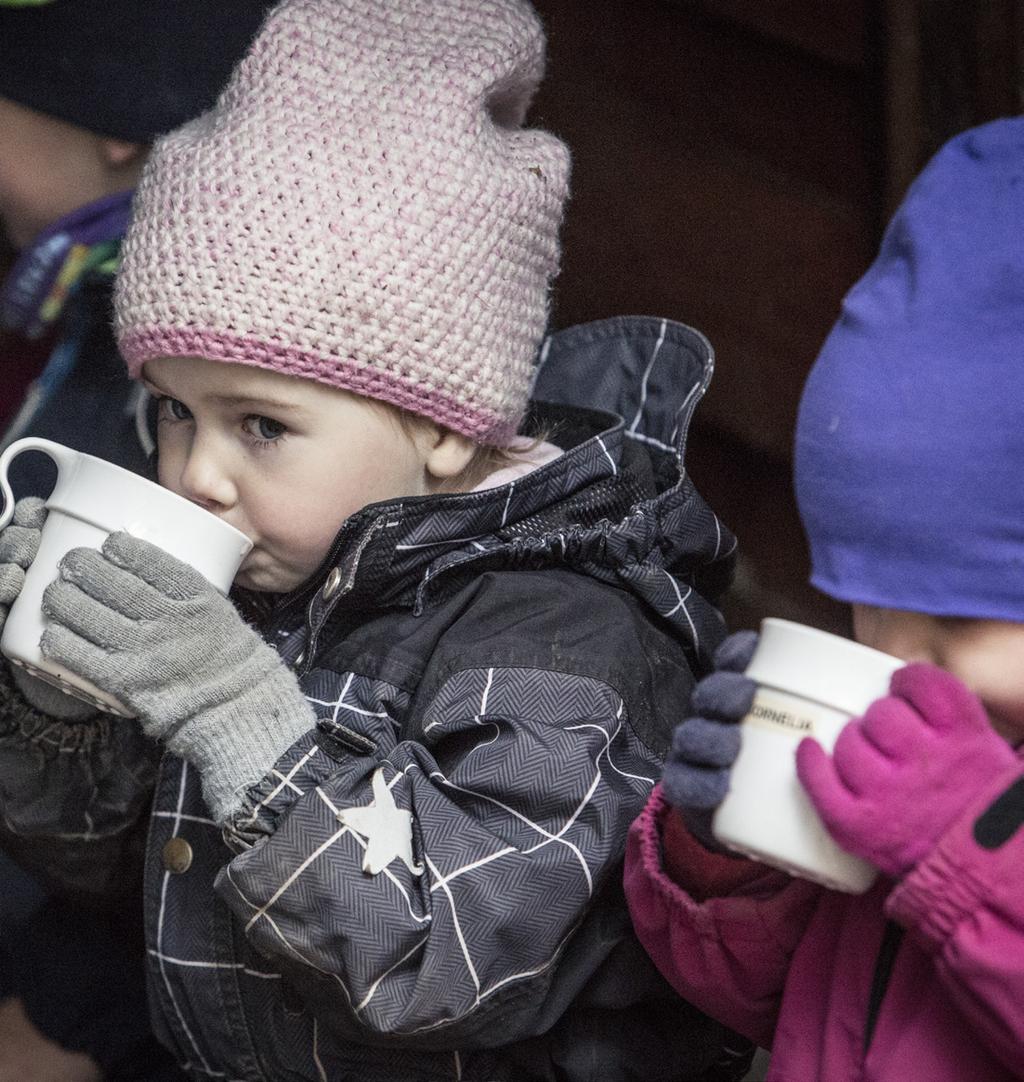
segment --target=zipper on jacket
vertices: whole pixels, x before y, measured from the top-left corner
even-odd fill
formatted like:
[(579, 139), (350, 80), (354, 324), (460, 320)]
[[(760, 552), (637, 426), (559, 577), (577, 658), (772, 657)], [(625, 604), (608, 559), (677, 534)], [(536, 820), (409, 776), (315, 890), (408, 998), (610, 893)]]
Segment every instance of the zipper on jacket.
[(880, 1011), (883, 999), (889, 983), (896, 956), (904, 934), (904, 928), (892, 921), (887, 921), (876, 960), (869, 997), (863, 1044), (863, 1057), (866, 1059)]
[[(345, 580), (331, 598), (331, 609), (352, 590), (364, 551), (373, 539), (387, 523), (385, 515), (379, 515), (368, 527), (359, 541)], [(327, 615), (314, 624), (314, 610), (317, 600), (321, 595), (322, 586), (314, 592), (306, 607), (306, 624), (309, 630), (308, 643), (293, 665), (300, 676), (304, 675), (309, 671), (317, 648), (319, 636)], [(332, 562), (342, 547), (335, 542), (330, 553)]]

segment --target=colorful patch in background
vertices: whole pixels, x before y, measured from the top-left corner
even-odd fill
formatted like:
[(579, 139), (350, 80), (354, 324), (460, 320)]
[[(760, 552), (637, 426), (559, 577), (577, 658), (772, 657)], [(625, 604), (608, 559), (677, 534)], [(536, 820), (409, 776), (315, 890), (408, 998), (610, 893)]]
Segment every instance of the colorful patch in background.
[(120, 244), (129, 216), (131, 192), (123, 192), (102, 199), (77, 210), (52, 225), (21, 253), (0, 289), (0, 325), (29, 339), (41, 338), (56, 323), (85, 276), (91, 272), (111, 276), (116, 270)]

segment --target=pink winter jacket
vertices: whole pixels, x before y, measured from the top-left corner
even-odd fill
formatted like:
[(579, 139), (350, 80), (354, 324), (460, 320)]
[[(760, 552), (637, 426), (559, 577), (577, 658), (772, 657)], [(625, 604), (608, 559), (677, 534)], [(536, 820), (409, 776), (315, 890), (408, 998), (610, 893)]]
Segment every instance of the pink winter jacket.
[(1024, 1076), (1024, 771), (1017, 765), (1013, 776), (999, 778), (899, 885), (883, 880), (862, 896), (841, 895), (749, 862), (709, 853), (687, 833), (657, 787), (631, 831), (625, 867), (625, 889), (638, 936), (663, 974), (685, 999), (772, 1051), (768, 1080), (785, 1082), (1000, 1082)]

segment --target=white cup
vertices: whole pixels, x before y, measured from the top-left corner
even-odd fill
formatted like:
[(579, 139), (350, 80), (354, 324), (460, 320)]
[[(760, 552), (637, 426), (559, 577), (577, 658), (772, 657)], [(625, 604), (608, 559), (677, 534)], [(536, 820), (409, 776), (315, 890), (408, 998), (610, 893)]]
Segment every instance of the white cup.
[(730, 775), (730, 790), (713, 817), (712, 833), (725, 845), (758, 860), (839, 891), (859, 894), (870, 888), (878, 869), (842, 849), (829, 835), (796, 776), (795, 751), (803, 737), (812, 736), (830, 753), (843, 726), (888, 692), (891, 674), (905, 662), (845, 638), (785, 620), (770, 618), (762, 621), (759, 642), (745, 674), (759, 684), (750, 711), (741, 722), (741, 749)]
[(0, 652), (37, 677), (104, 710), (124, 716), (133, 716), (122, 704), (89, 681), (41, 656), (39, 645), (46, 621), (41, 611), (42, 593), (58, 575), (58, 565), (67, 551), (77, 547), (101, 548), (108, 534), (121, 530), (151, 542), (199, 571), (220, 593), (227, 594), (240, 563), (253, 544), (244, 534), (197, 505), (160, 486), (111, 463), (48, 440), (29, 437), (14, 441), (0, 456), (0, 488), (6, 501), (0, 517), (0, 530), (8, 525), (14, 513), (14, 499), (7, 474), (10, 462), (21, 452), (33, 450), (47, 453), (58, 466), (58, 479), (46, 503), (48, 512), (36, 558), (29, 569), (22, 590), (10, 609), (0, 640)]

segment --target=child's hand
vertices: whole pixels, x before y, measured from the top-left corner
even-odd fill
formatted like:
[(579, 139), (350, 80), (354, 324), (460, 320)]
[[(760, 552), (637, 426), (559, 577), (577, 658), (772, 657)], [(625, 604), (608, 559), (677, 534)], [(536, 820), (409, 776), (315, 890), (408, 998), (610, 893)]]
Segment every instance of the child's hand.
[(277, 654), (199, 572), (151, 544), (124, 533), (110, 534), (100, 551), (84, 548), (70, 550), (60, 563), (60, 577), (43, 592), (43, 611), (51, 621), (41, 640), (41, 652), (115, 696), (135, 713), (148, 736), (163, 741), (170, 751), (196, 764), (204, 774), (204, 790), (212, 806), (231, 801), (241, 786), (256, 782), (284, 750), (316, 722), (295, 678)]
[(42, 530), (47, 514), (43, 500), (35, 497), (29, 497), (16, 502), (12, 522), (0, 532), (0, 632), (6, 620), (9, 608), (17, 598), (23, 587), (26, 573), (38, 551)]
[(151, 544), (122, 532), (109, 536), (100, 552), (83, 547), (69, 551), (59, 565), (60, 576), (43, 594), (42, 609), (51, 622), (41, 640), (42, 653), (107, 690), (138, 715), (148, 734), (160, 740), (182, 718), (241, 693), (259, 683), (268, 670), (280, 666), (280, 660), (243, 621), (233, 606), (197, 571)]
[[(5, 624), (9, 610), (23, 589), (26, 573), (38, 553), (42, 529), (47, 517), (44, 501), (36, 497), (28, 497), (16, 503), (12, 521), (0, 534), (0, 634)], [(25, 699), (38, 710), (50, 716), (66, 720), (79, 720), (96, 713), (95, 708), (62, 692), (18, 667), (11, 665), (11, 677)]]
[(897, 671), (892, 678), (890, 695), (874, 702), (862, 717), (847, 724), (840, 734), (831, 757), (811, 737), (802, 741), (797, 751), (797, 774), (833, 838), (844, 848), (898, 879), (912, 869), (965, 809), (977, 792), (1015, 761), (1012, 749), (991, 727), (981, 702), (950, 674), (932, 665), (915, 663)]
[(740, 735), (737, 724), (749, 711), (756, 688), (754, 682), (743, 675), (757, 644), (757, 634), (751, 631), (742, 631), (730, 636), (722, 642), (714, 656), (716, 671), (698, 682), (693, 691), (690, 704), (691, 715), (675, 728), (672, 747), (663, 771), (662, 787), (667, 800), (679, 809), (690, 832), (708, 847), (718, 849), (709, 831), (712, 814), (727, 794), (731, 767), (740, 750)]

